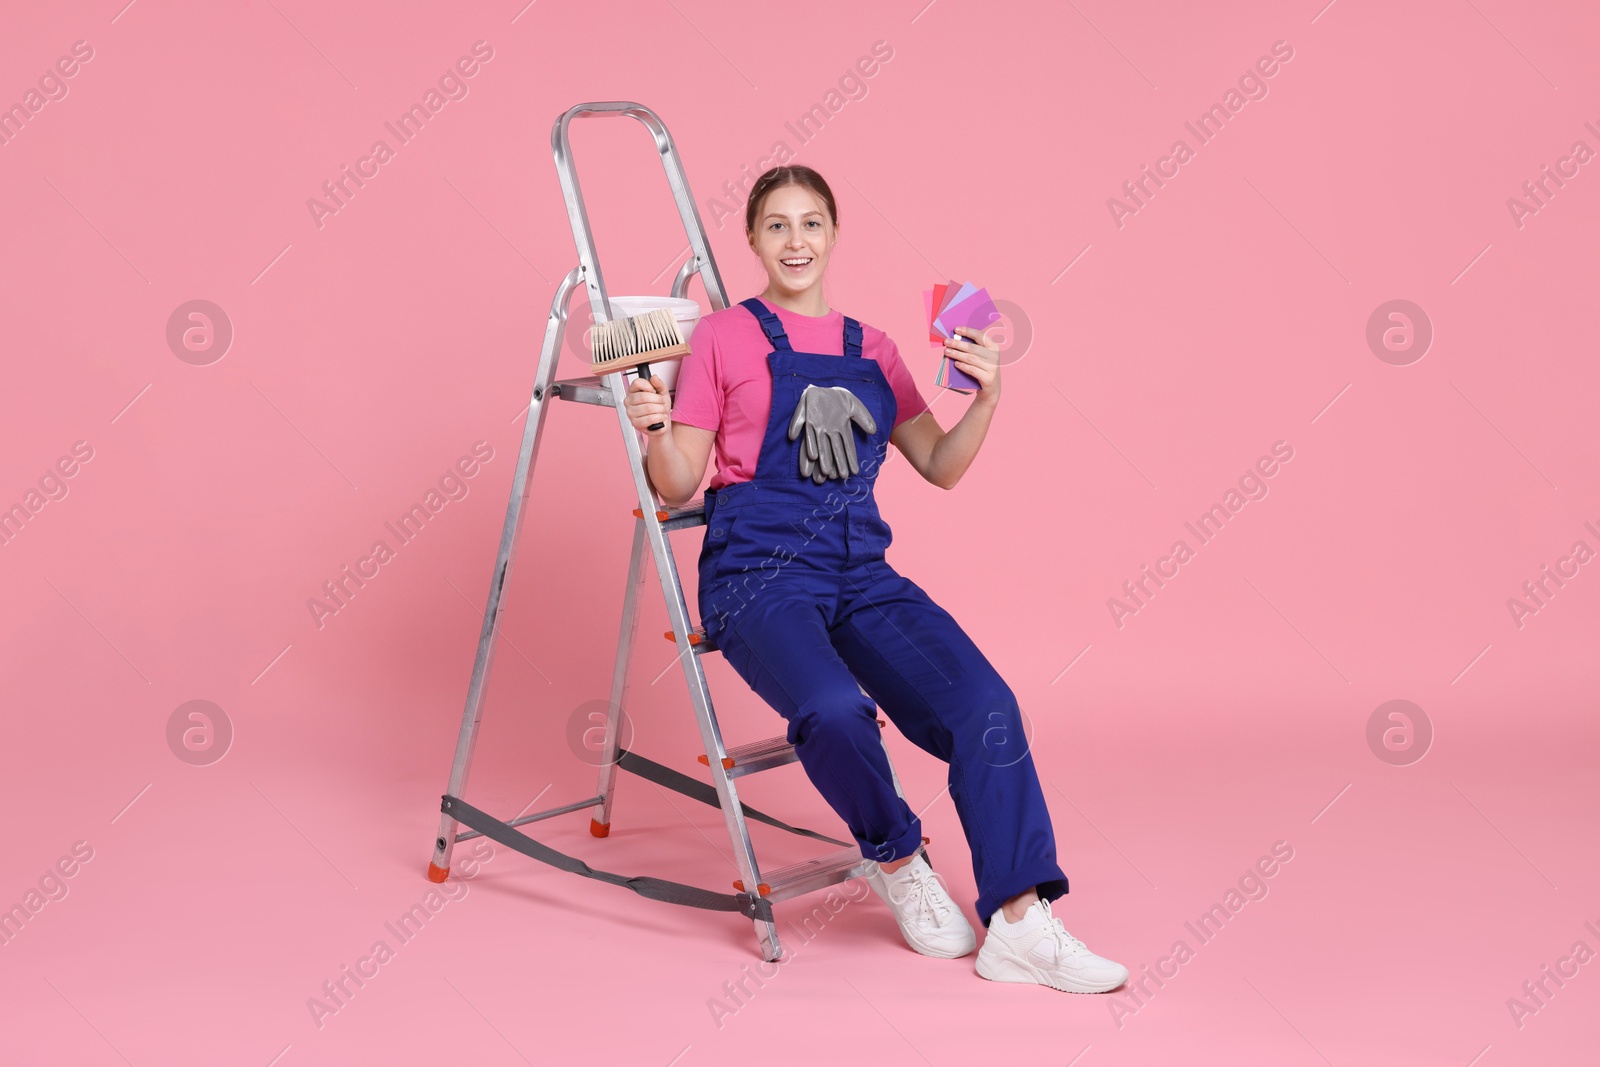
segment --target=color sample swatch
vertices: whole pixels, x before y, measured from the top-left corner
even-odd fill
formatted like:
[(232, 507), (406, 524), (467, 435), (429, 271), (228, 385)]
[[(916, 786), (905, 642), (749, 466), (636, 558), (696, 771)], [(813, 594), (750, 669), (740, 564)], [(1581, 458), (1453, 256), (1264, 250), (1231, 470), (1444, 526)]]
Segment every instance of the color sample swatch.
[[(942, 344), (944, 339), (955, 336), (957, 326), (982, 331), (1001, 316), (986, 291), (972, 284), (950, 281), (923, 292), (925, 307), (929, 316), (929, 343)], [(981, 385), (946, 356), (942, 361), (934, 384), (969, 394), (978, 391)]]

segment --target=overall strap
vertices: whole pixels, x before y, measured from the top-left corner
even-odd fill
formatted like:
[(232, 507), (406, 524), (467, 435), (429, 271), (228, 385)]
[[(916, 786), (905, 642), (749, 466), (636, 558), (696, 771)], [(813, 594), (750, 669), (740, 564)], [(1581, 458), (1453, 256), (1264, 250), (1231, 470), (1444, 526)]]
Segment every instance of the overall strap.
[(752, 297), (740, 302), (740, 306), (744, 307), (756, 316), (768, 340), (777, 351), (793, 351), (780, 320), (759, 298)]
[(856, 320), (847, 316), (844, 319), (845, 344), (843, 354), (847, 357), (860, 357), (862, 353), (862, 325)]

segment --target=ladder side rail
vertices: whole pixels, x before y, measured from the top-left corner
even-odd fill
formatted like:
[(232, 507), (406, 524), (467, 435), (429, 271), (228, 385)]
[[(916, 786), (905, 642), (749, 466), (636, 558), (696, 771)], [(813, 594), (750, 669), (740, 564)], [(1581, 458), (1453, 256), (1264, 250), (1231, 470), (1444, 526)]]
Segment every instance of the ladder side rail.
[(620, 733), (624, 717), (631, 652), (637, 637), (641, 601), (640, 592), (644, 583), (643, 549), (646, 543), (646, 519), (641, 517), (635, 521), (615, 663), (607, 712), (607, 719), (598, 778), (598, 800), (591, 821), (591, 833), (598, 837), (608, 835), (621, 739)]
[[(455, 750), (447, 792), (461, 800), (467, 782), (495, 647), (497, 618), (501, 610), (525, 514), (528, 491), (544, 423), (543, 412), (557, 368), (570, 298), (582, 278), (581, 267), (574, 267), (561, 282), (553, 296), (534, 387), (530, 402), (490, 586), (462, 721)], [(429, 875), (442, 881), (449, 869), (458, 828), (457, 819), (442, 813)]]

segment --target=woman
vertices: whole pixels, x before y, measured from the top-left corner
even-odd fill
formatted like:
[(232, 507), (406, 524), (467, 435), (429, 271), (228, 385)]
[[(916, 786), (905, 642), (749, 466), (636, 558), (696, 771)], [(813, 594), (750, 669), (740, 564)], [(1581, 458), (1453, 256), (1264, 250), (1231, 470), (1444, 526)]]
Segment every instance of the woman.
[(868, 882), (889, 905), (908, 944), (923, 955), (956, 959), (976, 947), (975, 933), (921, 854), (921, 822), (897, 793), (876, 723), (878, 706), (914, 744), (949, 763), (950, 794), (970, 845), (979, 895), (975, 910), (988, 931), (975, 968), (990, 980), (1035, 983), (1073, 992), (1107, 992), (1127, 979), (1127, 968), (1089, 952), (1050, 909), (1069, 887), (1056, 859), (1051, 824), (1012, 691), (952, 617), (883, 558), (893, 534), (877, 511), (872, 484), (892, 442), (922, 478), (952, 489), (976, 456), (1000, 397), (999, 349), (974, 329), (946, 343), (945, 354), (981, 384), (962, 419), (948, 432), (938, 426), (889, 337), (828, 307), (822, 281), (839, 233), (835, 199), (817, 171), (798, 165), (776, 167), (759, 177), (747, 200), (747, 239), (770, 279), (763, 294), (700, 320), (676, 383), (676, 404), (659, 376), (631, 382), (625, 408), (632, 424), (649, 436), (646, 465), (651, 484), (669, 506), (686, 502), (699, 486), (714, 444), (719, 466), (704, 496), (707, 533), (700, 557), (699, 602), (705, 629), (737, 673), (788, 721), (788, 736), (809, 778), (850, 829), (869, 863)]

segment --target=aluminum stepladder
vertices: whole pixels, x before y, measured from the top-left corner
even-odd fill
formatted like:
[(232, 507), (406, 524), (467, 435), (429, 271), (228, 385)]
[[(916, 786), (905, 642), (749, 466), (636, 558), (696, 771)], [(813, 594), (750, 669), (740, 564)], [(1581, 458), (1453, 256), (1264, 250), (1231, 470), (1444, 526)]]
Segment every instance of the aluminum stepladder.
[[(570, 297), (580, 285), (587, 291), (595, 322), (611, 321), (612, 316), (569, 145), (568, 126), (577, 117), (627, 116), (641, 121), (652, 134), (690, 244), (690, 256), (676, 276), (670, 295), (682, 297), (697, 272), (716, 311), (729, 305), (675, 146), (664, 124), (652, 110), (633, 102), (590, 102), (571, 107), (553, 124), (551, 145), (580, 262), (559, 284), (553, 299), (488, 596), (465, 707), (428, 876), (437, 883), (448, 878), (454, 844), (484, 835), (528, 856), (578, 874), (621, 885), (652, 899), (715, 910), (738, 911), (754, 921), (762, 959), (775, 962), (783, 954), (771, 904), (865, 874), (872, 866), (855, 844), (787, 825), (739, 801), (735, 779), (798, 760), (785, 735), (730, 748), (724, 746), (700, 656), (716, 648), (702, 627), (693, 627), (667, 532), (704, 525), (703, 499), (663, 508), (646, 479), (640, 438), (621, 404), (632, 376), (631, 372), (557, 380), (555, 375), (565, 333)], [(596, 796), (506, 821), (486, 814), (463, 800), (497, 637), (496, 620), (503, 606), (544, 421), (547, 400), (553, 398), (615, 408), (637, 494), (634, 532)], [(591, 835), (608, 835), (619, 767), (717, 807), (722, 811), (741, 878), (734, 882), (736, 894), (724, 894), (661, 879), (600, 872), (517, 831), (515, 826), (592, 808)], [(629, 664), (638, 622), (647, 540), (673, 628), (665, 636), (675, 641), (704, 748), (700, 761), (710, 770), (711, 786), (621, 748), (619, 727), (624, 713)], [(833, 852), (762, 874), (756, 857), (746, 818), (843, 847)], [(896, 791), (904, 795), (890, 761)]]

